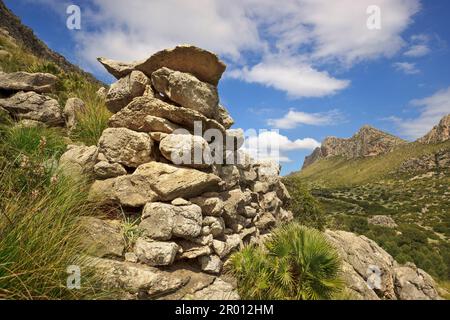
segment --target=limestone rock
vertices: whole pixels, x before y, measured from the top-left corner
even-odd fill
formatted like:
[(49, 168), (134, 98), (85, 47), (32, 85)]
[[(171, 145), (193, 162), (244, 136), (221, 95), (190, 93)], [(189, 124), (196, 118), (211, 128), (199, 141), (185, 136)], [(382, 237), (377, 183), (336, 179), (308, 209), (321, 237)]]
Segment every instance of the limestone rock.
[(216, 112), (214, 115), (214, 119), (222, 125), (225, 129), (229, 129), (234, 124), (234, 120), (233, 119), (228, 112), (228, 111), (223, 105), (219, 104), (217, 108)]
[(83, 175), (88, 175), (92, 174), (94, 166), (95, 165), (98, 153), (98, 150), (96, 146), (89, 146), (91, 147), (73, 145), (69, 145), (67, 150), (61, 157), (59, 162), (59, 166), (63, 173), (67, 175), (75, 178), (79, 177)]
[(148, 134), (136, 132), (125, 128), (108, 128), (103, 132), (98, 144), (100, 152), (107, 158), (109, 162), (121, 164), (128, 167), (135, 167), (153, 160), (152, 151), (153, 142)]
[(194, 169), (181, 168), (171, 165), (155, 162), (151, 162), (138, 167), (134, 174), (135, 175), (147, 177), (151, 183), (151, 187), (159, 196), (162, 201), (170, 201), (179, 197), (186, 198), (194, 197), (202, 193), (207, 190), (212, 191), (218, 188), (220, 182), (220, 178), (212, 174), (208, 174)]
[(391, 217), (387, 216), (380, 215), (376, 215), (369, 218), (368, 221), (370, 224), (377, 225), (389, 228), (396, 228), (397, 226), (397, 225), (393, 219)]
[(225, 188), (229, 190), (239, 185), (240, 179), (240, 172), (236, 165), (223, 165), (220, 170), (220, 177), (225, 183)]
[(141, 223), (139, 227), (142, 230), (144, 235), (155, 240), (170, 240), (173, 236), (188, 239), (196, 238), (200, 235), (202, 224), (202, 215), (201, 208), (196, 205), (178, 206), (162, 203), (148, 203), (144, 208)]
[(394, 269), (395, 283), (395, 290), (399, 299), (404, 300), (435, 300), (440, 299), (435, 283), (431, 276), (422, 270), (417, 268), (414, 264), (407, 264), (407, 265), (398, 267)]
[(213, 53), (190, 45), (182, 45), (174, 48), (160, 51), (153, 55), (145, 61), (136, 65), (135, 69), (140, 70), (150, 77), (152, 73), (161, 68), (166, 67), (178, 71), (192, 74), (200, 80), (209, 83), (213, 85), (217, 85), (222, 75), (226, 68), (225, 64)]
[(135, 65), (135, 63), (125, 63), (102, 57), (97, 58), (97, 60), (104, 66), (107, 71), (117, 79), (119, 79), (125, 77), (131, 73), (134, 69)]
[(228, 129), (227, 131), (226, 129), (225, 143), (224, 141), (227, 150), (232, 150), (232, 151), (240, 149), (243, 145), (245, 141), (244, 136), (244, 131), (241, 129)]
[(418, 140), (418, 142), (426, 144), (434, 144), (446, 141), (450, 139), (450, 114), (448, 114), (441, 119), (438, 125), (437, 125), (428, 133), (423, 137)]
[(351, 291), (360, 299), (438, 299), (439, 297), (434, 283), (431, 277), (422, 270), (416, 268), (408, 264), (404, 266), (399, 266), (397, 262), (385, 251), (373, 241), (364, 236), (358, 236), (352, 233), (341, 231), (333, 231), (327, 230), (325, 233), (331, 244), (337, 248), (338, 252), (344, 263), (343, 275)]
[(126, 169), (121, 165), (118, 163), (110, 163), (106, 161), (99, 161), (93, 168), (95, 176), (99, 179), (107, 179), (116, 177), (124, 175), (128, 174), (127, 173)]
[(69, 98), (67, 101), (65, 106), (63, 112), (65, 118), (66, 126), (67, 127), (69, 131), (71, 131), (76, 128), (78, 115), (85, 109), (85, 105), (84, 101), (78, 98)]
[(146, 116), (144, 122), (145, 120), (145, 127), (149, 129), (150, 132), (160, 132), (170, 134), (174, 132), (176, 130), (181, 128), (177, 125), (166, 119), (158, 117), (152, 116)]
[(91, 258), (88, 263), (91, 267), (95, 268), (103, 286), (107, 289), (114, 289), (125, 290), (130, 293), (134, 294), (143, 293), (150, 297), (173, 292), (185, 285), (189, 280), (189, 276), (184, 276), (180, 274), (176, 274), (160, 271), (159, 269), (145, 265), (98, 258)]
[(219, 278), (216, 278), (212, 284), (185, 297), (185, 299), (194, 300), (203, 300), (207, 301), (212, 300), (240, 300), (240, 296), (235, 289), (230, 283), (226, 282)]
[(147, 241), (141, 238), (136, 241), (135, 248), (134, 249), (139, 261), (147, 264), (151, 266), (164, 266), (171, 265), (174, 261), (176, 255), (179, 249), (179, 247), (176, 243), (172, 242), (161, 242)]
[(61, 113), (58, 102), (56, 100), (43, 95), (38, 94), (34, 92), (19, 92), (14, 95), (5, 99), (0, 99), (0, 107), (5, 109), (18, 119), (28, 119), (42, 122), (50, 126), (59, 126), (64, 124), (64, 119)]
[(190, 167), (202, 169), (203, 168), (208, 168), (212, 164), (211, 151), (208, 144), (203, 137), (186, 134), (170, 134), (163, 138), (160, 142), (159, 148), (163, 156), (168, 160), (177, 165), (182, 165)]
[(125, 247), (125, 243), (120, 226), (120, 221), (103, 220), (95, 217), (82, 217), (80, 222), (82, 225), (84, 234), (83, 241), (88, 248), (90, 254), (101, 258), (111, 256), (122, 257)]
[(220, 217), (206, 216), (203, 220), (203, 226), (207, 226), (208, 227), (210, 232), (213, 236), (215, 238), (219, 237), (219, 236), (223, 235), (225, 228), (225, 224), (222, 218)]
[(151, 77), (154, 88), (162, 94), (183, 107), (197, 111), (209, 118), (213, 117), (218, 106), (219, 101), (217, 88), (211, 84), (199, 81), (196, 77), (190, 74), (172, 70), (168, 68), (164, 67), (153, 72)]
[(141, 72), (137, 71), (133, 71), (128, 75), (120, 79), (116, 83), (112, 84), (107, 94), (106, 101), (106, 105), (109, 110), (114, 113), (118, 112), (130, 103), (133, 99), (133, 98), (141, 96), (144, 92), (149, 82), (149, 78)]
[(159, 142), (163, 139), (168, 135), (167, 133), (159, 132), (151, 132), (150, 135), (152, 139), (153, 140)]
[(48, 93), (52, 91), (57, 81), (57, 77), (51, 74), (45, 73), (34, 73), (20, 72), (8, 73), (0, 72), (0, 90), (16, 92), (19, 91), (33, 91), (39, 93)]
[(223, 211), (224, 204), (222, 200), (217, 196), (202, 195), (201, 197), (198, 197), (190, 199), (191, 202), (196, 204), (200, 206), (204, 215), (220, 217), (222, 215)]
[(125, 175), (127, 176), (122, 176), (105, 180), (96, 180), (92, 185), (89, 192), (89, 200), (104, 203), (117, 203), (127, 207), (142, 207), (148, 202), (156, 201), (159, 200), (159, 196), (151, 189), (152, 181), (148, 177), (140, 175)]
[(215, 255), (211, 255), (213, 256), (202, 256), (198, 259), (200, 263), (202, 271), (213, 274), (219, 274), (222, 269), (223, 264), (219, 257)]
[(369, 126), (364, 126), (353, 136), (349, 139), (345, 139), (333, 137), (327, 137), (322, 143), (321, 147), (313, 152), (305, 161), (303, 168), (305, 168), (320, 159), (336, 156), (342, 156), (348, 159), (351, 159), (361, 157), (369, 157), (387, 153), (392, 151), (398, 146), (407, 143), (406, 141), (384, 132)]
[(196, 123), (201, 124), (203, 132), (209, 129), (216, 129), (223, 134), (225, 133), (225, 128), (215, 120), (206, 117), (200, 113), (194, 110), (176, 106), (168, 103), (156, 97), (148, 96), (134, 98), (131, 103), (110, 118), (109, 123), (110, 127), (124, 127), (135, 131), (150, 132), (151, 128), (147, 122), (145, 117), (150, 116), (157, 117), (166, 119), (192, 132)]
[(181, 248), (182, 253), (179, 255), (179, 259), (193, 259), (197, 258), (201, 256), (209, 255), (211, 254), (211, 250), (209, 246), (200, 245), (189, 241), (183, 240), (178, 242)]
[(96, 93), (99, 98), (103, 100), (106, 100), (108, 89), (107, 89), (104, 87), (100, 87), (97, 91)]

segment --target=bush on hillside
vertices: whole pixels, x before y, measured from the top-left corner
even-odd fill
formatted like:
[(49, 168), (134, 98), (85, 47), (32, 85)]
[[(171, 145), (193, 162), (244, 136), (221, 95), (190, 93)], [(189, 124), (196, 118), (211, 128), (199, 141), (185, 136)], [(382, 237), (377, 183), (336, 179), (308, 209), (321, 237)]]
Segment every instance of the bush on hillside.
[(324, 213), (319, 203), (311, 194), (298, 177), (292, 176), (284, 179), (284, 182), (291, 196), (289, 208), (293, 213), (296, 220), (297, 221), (304, 225), (321, 230), (325, 225)]
[(264, 243), (264, 248), (256, 246), (247, 246), (240, 251), (232, 255), (226, 266), (229, 271), (237, 280), (239, 294), (243, 299), (272, 300), (307, 300), (330, 299), (340, 292), (343, 284), (338, 275), (340, 270), (340, 260), (336, 251), (326, 240), (320, 231), (303, 226), (297, 223), (291, 223), (275, 230), (269, 240)]

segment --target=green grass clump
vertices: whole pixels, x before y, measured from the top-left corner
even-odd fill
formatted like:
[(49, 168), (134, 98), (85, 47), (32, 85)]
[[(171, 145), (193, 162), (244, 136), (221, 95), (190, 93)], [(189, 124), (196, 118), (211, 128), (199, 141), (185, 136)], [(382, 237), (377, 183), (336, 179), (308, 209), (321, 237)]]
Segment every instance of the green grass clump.
[[(95, 276), (88, 270), (83, 268), (84, 262), (82, 258), (85, 248), (82, 244), (79, 216), (96, 214), (96, 208), (87, 202), (87, 186), (81, 181), (76, 182), (59, 174), (55, 161), (65, 149), (64, 138), (55, 129), (2, 126), (0, 132), (0, 299), (74, 299), (85, 298), (90, 299), (104, 296), (103, 292), (95, 285), (96, 281)], [(67, 267), (74, 264), (82, 267), (82, 290), (70, 290), (66, 287)]]
[(77, 126), (71, 134), (71, 138), (84, 143), (87, 145), (96, 145), (102, 133), (108, 126), (108, 121), (112, 114), (107, 110), (104, 99), (98, 96), (96, 92), (98, 88), (92, 85), (88, 85), (75, 91), (74, 95), (85, 102), (85, 109), (81, 112), (77, 114)]
[(227, 265), (229, 271), (237, 280), (239, 294), (244, 299), (271, 300), (308, 300), (331, 299), (343, 289), (343, 283), (339, 277), (340, 267), (340, 260), (336, 251), (326, 240), (324, 236), (320, 231), (303, 226), (297, 223), (292, 223), (275, 230), (271, 238), (264, 244), (264, 248), (253, 246), (247, 246), (240, 251), (232, 255)]

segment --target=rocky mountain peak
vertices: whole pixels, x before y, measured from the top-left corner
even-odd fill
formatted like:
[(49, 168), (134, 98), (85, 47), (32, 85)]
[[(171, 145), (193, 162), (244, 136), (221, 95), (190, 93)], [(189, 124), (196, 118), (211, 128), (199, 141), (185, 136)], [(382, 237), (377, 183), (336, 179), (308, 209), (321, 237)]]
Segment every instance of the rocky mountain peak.
[(438, 125), (437, 125), (428, 133), (423, 137), (417, 140), (417, 142), (428, 144), (438, 143), (446, 141), (450, 139), (450, 113), (442, 118)]
[(342, 156), (348, 159), (375, 156), (392, 151), (397, 146), (406, 143), (406, 141), (368, 125), (365, 125), (354, 135), (350, 138), (327, 137), (322, 143), (321, 147), (316, 149), (310, 156), (306, 157), (303, 167), (304, 168), (310, 165), (319, 159), (336, 156)]

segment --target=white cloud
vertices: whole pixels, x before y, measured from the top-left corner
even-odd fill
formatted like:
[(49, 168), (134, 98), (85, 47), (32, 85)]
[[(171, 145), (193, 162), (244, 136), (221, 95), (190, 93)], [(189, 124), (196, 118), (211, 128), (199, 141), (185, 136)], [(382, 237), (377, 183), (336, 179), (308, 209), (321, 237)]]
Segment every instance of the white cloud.
[(405, 56), (412, 57), (421, 57), (426, 55), (430, 53), (431, 50), (429, 49), (427, 45), (421, 44), (419, 45), (414, 45), (409, 48), (404, 54)]
[[(401, 35), (411, 22), (414, 14), (420, 9), (419, 0), (377, 0), (377, 5), (381, 8), (382, 30), (369, 30), (366, 24), (368, 17), (366, 10), (368, 6), (374, 4), (372, 0), (342, 0), (338, 1), (322, 0), (285, 0), (281, 6), (279, 0), (242, 0), (231, 3), (221, 0), (198, 0), (194, 1), (174, 0), (135, 0), (131, 1), (113, 0), (92, 0), (91, 5), (86, 2), (81, 6), (83, 30), (77, 32), (78, 50), (85, 67), (92, 66), (102, 70), (94, 58), (101, 56), (128, 61), (146, 58), (155, 51), (182, 43), (190, 43), (216, 52), (230, 64), (229, 70), (234, 70), (234, 76), (249, 82), (258, 83), (286, 92), (292, 97), (320, 97), (336, 93), (348, 87), (349, 81), (336, 78), (324, 69), (324, 62), (337, 62), (346, 66), (368, 59), (392, 56), (406, 45)], [(56, 0), (38, 0), (48, 3)]]
[(420, 73), (420, 70), (417, 68), (415, 63), (401, 62), (396, 62), (398, 63), (394, 63), (393, 66), (397, 71), (400, 71), (406, 74), (411, 75)]
[(319, 142), (311, 138), (291, 140), (287, 137), (278, 133), (275, 129), (272, 131), (265, 131), (261, 132), (257, 135), (253, 135), (246, 138), (243, 148), (243, 150), (249, 153), (253, 157), (260, 160), (267, 159), (271, 159), (280, 162), (291, 162), (287, 154), (288, 152), (300, 150), (312, 150), (320, 146)]
[(437, 125), (442, 117), (450, 113), (450, 87), (437, 92), (431, 96), (423, 99), (419, 99), (411, 101), (412, 106), (419, 108), (420, 112), (419, 116), (415, 118), (406, 118), (404, 119), (396, 117), (392, 117), (391, 119), (398, 127), (400, 132), (408, 138), (412, 139), (416, 139), (424, 135), (436, 125)]
[(321, 97), (334, 94), (339, 91), (348, 87), (351, 81), (346, 80), (341, 80), (333, 78), (325, 71), (319, 71), (307, 64), (302, 62), (297, 62), (292, 59), (287, 58), (283, 59), (272, 59), (262, 62), (250, 68), (245, 67), (240, 70), (234, 70), (230, 73), (230, 77), (241, 79), (250, 83), (257, 83), (280, 90), (285, 91), (290, 98), (309, 97)]
[(290, 111), (281, 118), (275, 119), (269, 119), (268, 122), (269, 125), (275, 128), (282, 129), (293, 129), (300, 125), (304, 124), (309, 125), (327, 125), (335, 123), (341, 120), (342, 116), (338, 110), (333, 110), (328, 112), (320, 113), (307, 113), (291, 109)]

